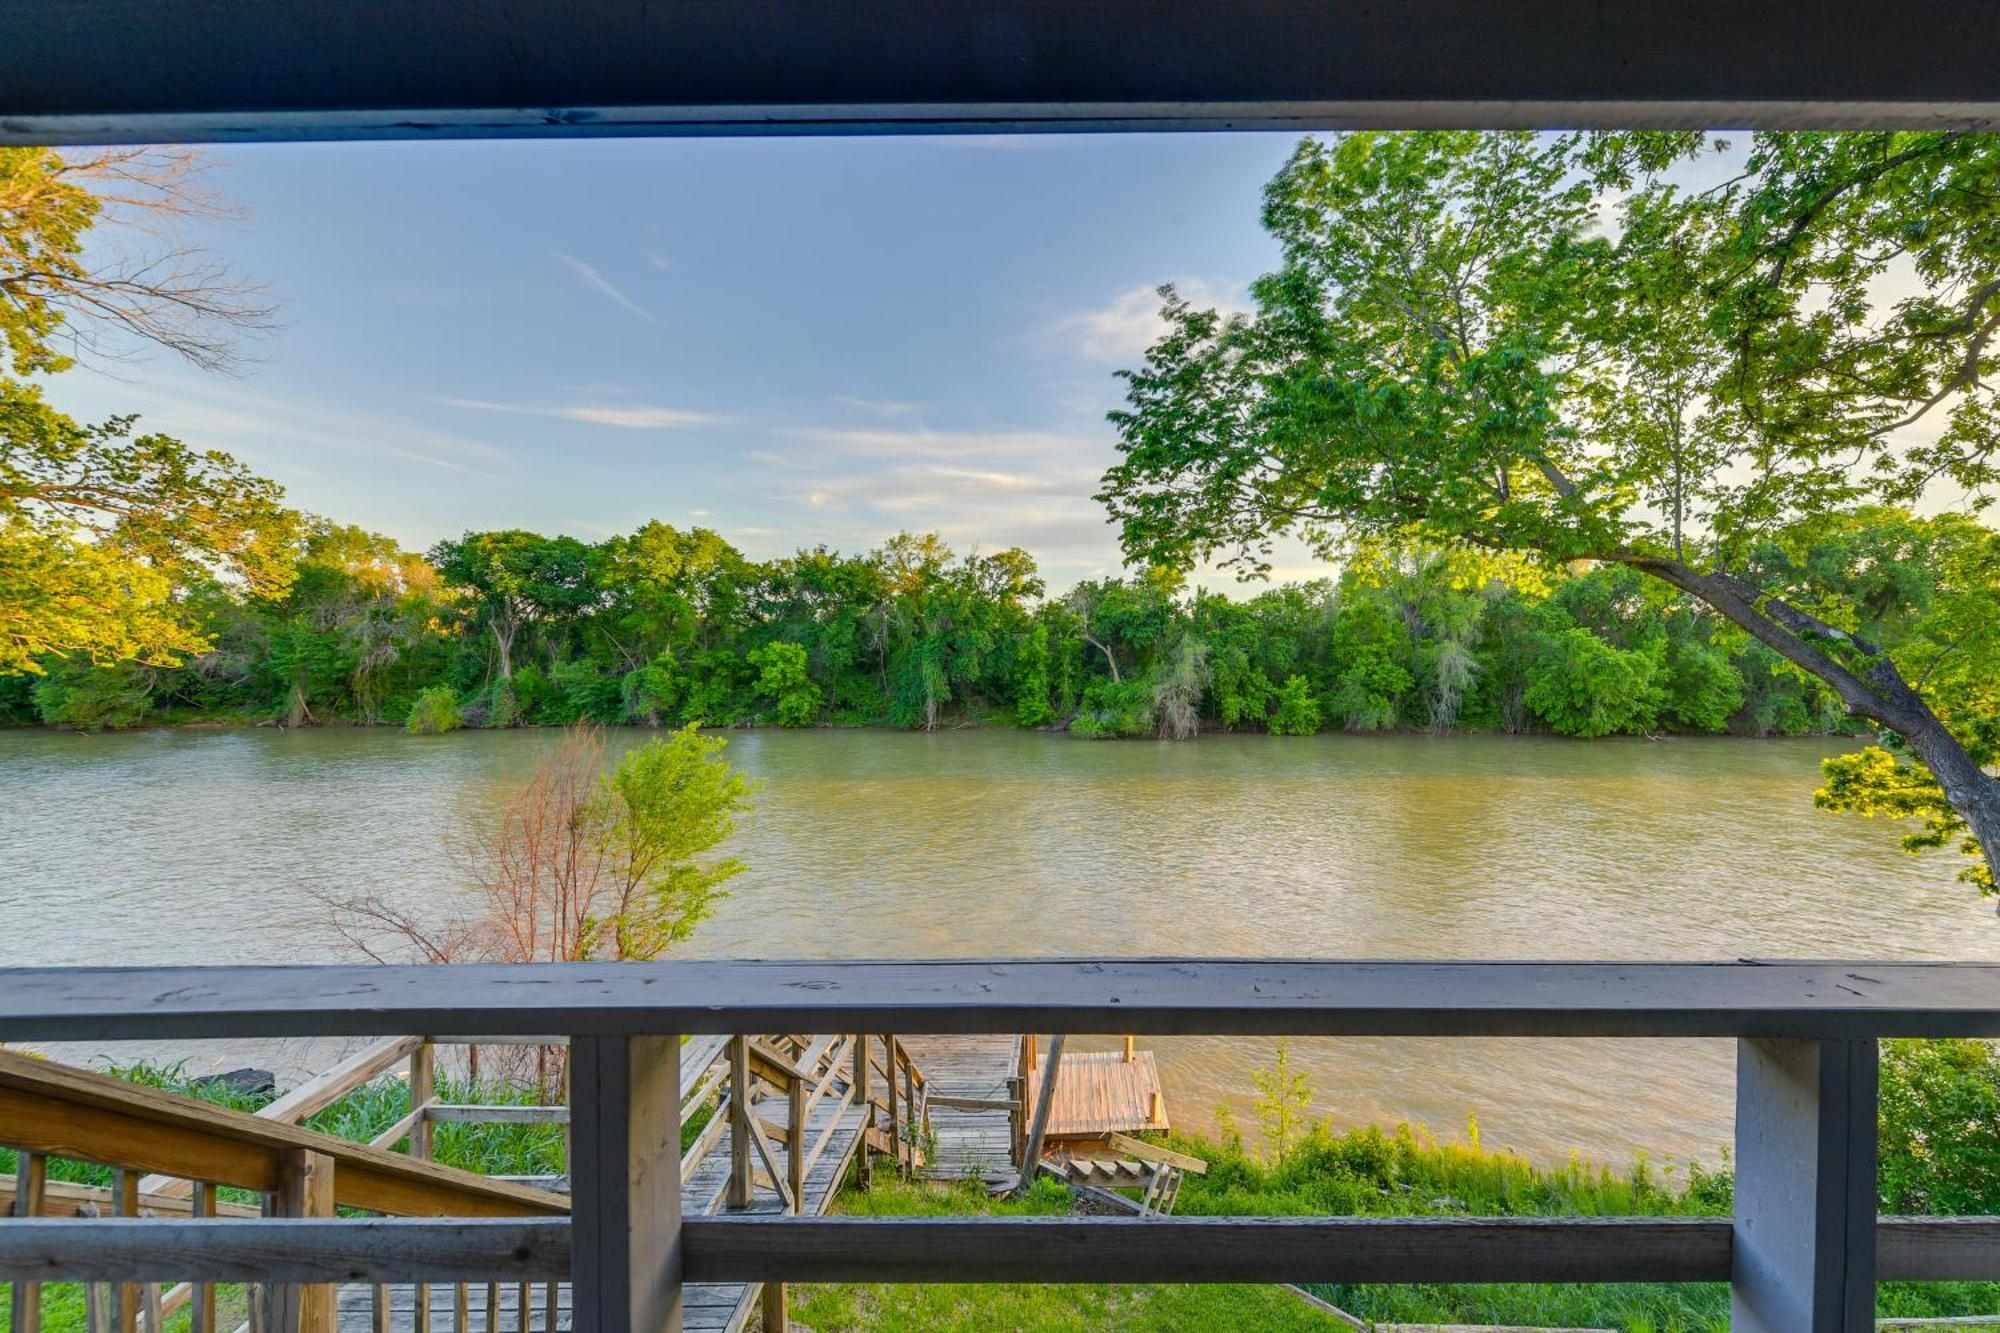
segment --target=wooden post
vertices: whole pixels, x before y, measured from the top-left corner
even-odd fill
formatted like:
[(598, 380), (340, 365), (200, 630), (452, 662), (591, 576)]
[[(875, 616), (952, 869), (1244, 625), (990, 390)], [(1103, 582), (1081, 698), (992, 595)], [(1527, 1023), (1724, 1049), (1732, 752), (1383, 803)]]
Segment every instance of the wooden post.
[(1136, 1037), (1131, 1034), (1126, 1034), (1123, 1039), (1122, 1059), (1124, 1063), (1134, 1063), (1136, 1052)]
[[(111, 1194), (111, 1211), (117, 1217), (135, 1217), (139, 1216), (138, 1197), (139, 1172), (115, 1168), (112, 1173)], [(113, 1289), (115, 1303), (112, 1313), (112, 1326), (116, 1333), (135, 1333), (138, 1326), (139, 1284), (126, 1282), (117, 1284)]]
[(919, 1165), (918, 1156), (920, 1148), (919, 1139), (923, 1129), (919, 1098), (916, 1091), (914, 1064), (898, 1044), (904, 1083), (905, 1116), (909, 1123), (907, 1171), (913, 1177)]
[(881, 1038), (883, 1048), (888, 1130), (890, 1136), (892, 1160), (899, 1173), (902, 1162), (902, 1138), (899, 1111), (899, 1095), (895, 1059), (895, 1038), (885, 1033)]
[(874, 1125), (874, 1109), (870, 1093), (870, 1071), (867, 1033), (860, 1033), (855, 1036), (852, 1097), (862, 1111), (859, 1148), (856, 1158), (857, 1182), (863, 1190), (870, 1187), (872, 1180), (871, 1154), (867, 1138)]
[(806, 1121), (806, 1101), (807, 1089), (803, 1078), (787, 1077), (789, 1131), (787, 1146), (787, 1173), (793, 1204), (791, 1212), (802, 1214), (805, 1210), (805, 1156), (808, 1144)]
[(727, 1206), (733, 1209), (747, 1208), (751, 1204), (752, 1192), (751, 1094), (748, 1061), (748, 1035), (740, 1033), (731, 1039), (728, 1046), (730, 1066), (730, 1089), (729, 1093), (731, 1150), (730, 1171), (727, 1186)]
[[(430, 1106), (435, 1097), (435, 1045), (427, 1039), (410, 1053), (408, 1065), (409, 1104), (413, 1112)], [(408, 1144), (409, 1156), (419, 1159), (429, 1159), (432, 1154), (434, 1126), (427, 1115), (419, 1117), (413, 1127)], [(431, 1319), (429, 1284), (413, 1284), (413, 1333), (430, 1333)]]
[(1015, 1192), (1025, 1192), (1040, 1170), (1040, 1159), (1049, 1119), (1065, 1041), (1065, 1034), (1054, 1034), (1051, 1039), (1046, 1064), (1042, 1073), (1033, 1118), (1028, 1132)]
[[(191, 1285), (190, 1300), (190, 1333), (216, 1333), (216, 1296), (214, 1283), (198, 1282)], [(217, 1192), (215, 1187), (203, 1181), (197, 1181), (192, 1184), (191, 1201), (191, 1216), (198, 1219), (213, 1218), (216, 1213)]]
[(578, 1037), (571, 1042), (572, 1325), (576, 1333), (680, 1333), (683, 1319), (679, 1121), (680, 1039), (670, 1036)]
[[(334, 1159), (323, 1153), (304, 1148), (285, 1150), (280, 1157), (280, 1185), (273, 1198), (275, 1215), (290, 1218), (334, 1218)], [(273, 1309), (271, 1322), (276, 1333), (335, 1333), (336, 1293), (333, 1285), (284, 1285), (272, 1288)]]
[(1874, 1040), (1751, 1039), (1739, 1040), (1735, 1153), (1735, 1195), (1731, 1329), (1741, 1333), (1830, 1333), (1873, 1329), (1876, 1249), (1878, 1047)]
[[(20, 1152), (17, 1156), (16, 1190), (13, 1210), (15, 1217), (36, 1218), (43, 1212), (46, 1187), (46, 1158), (40, 1153)], [(10, 1333), (41, 1333), (41, 1302), (40, 1283), (17, 1281), (10, 1284)]]
[(781, 1282), (768, 1282), (762, 1287), (760, 1309), (762, 1333), (785, 1333), (790, 1328), (787, 1286)]
[(1037, 1066), (1037, 1048), (1038, 1036), (1034, 1033), (1024, 1034), (1021, 1050), (1021, 1071), (1023, 1075), (1033, 1075)]

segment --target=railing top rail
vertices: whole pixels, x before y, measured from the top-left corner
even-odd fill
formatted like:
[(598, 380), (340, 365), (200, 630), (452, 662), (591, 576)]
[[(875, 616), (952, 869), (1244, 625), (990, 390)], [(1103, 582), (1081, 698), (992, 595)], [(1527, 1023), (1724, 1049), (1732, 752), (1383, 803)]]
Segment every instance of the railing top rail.
[(1603, 962), (1434, 962), (1155, 958), (892, 961), (691, 960), (660, 963), (410, 966), (253, 966), (0, 969), (0, 1040), (91, 1040), (384, 1034), (413, 1031), (591, 1036), (655, 1032), (886, 1031), (921, 1033), (1024, 1031), (1183, 1034), (1615, 1037), (1765, 1037), (2000, 1036), (2000, 964), (1865, 961)]

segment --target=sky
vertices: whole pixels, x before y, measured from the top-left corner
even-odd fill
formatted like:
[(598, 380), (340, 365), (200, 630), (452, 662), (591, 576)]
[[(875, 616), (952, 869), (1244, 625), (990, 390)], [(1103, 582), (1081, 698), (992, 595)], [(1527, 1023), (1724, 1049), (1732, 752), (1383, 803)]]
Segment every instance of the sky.
[[(294, 506), (389, 534), (415, 550), (470, 529), (522, 527), (597, 541), (652, 520), (712, 527), (758, 559), (821, 543), (861, 551), (902, 530), (938, 532), (959, 551), (1026, 547), (1054, 588), (1119, 569), (1116, 537), (1090, 494), (1116, 451), (1104, 415), (1122, 396), (1113, 371), (1135, 363), (1157, 327), (1155, 287), (1170, 280), (1205, 302), (1235, 306), (1277, 253), (1257, 222), (1261, 188), (1293, 148), (1290, 134), (299, 144), (216, 148), (210, 185), (243, 211), (190, 236), (279, 300), (279, 324), (235, 378), (201, 371), (161, 354), (72, 370), (50, 382), (53, 403), (85, 418), (138, 411), (142, 427), (231, 452), (285, 487)], [(1280, 558), (1281, 578), (1325, 573), (1296, 550)]]

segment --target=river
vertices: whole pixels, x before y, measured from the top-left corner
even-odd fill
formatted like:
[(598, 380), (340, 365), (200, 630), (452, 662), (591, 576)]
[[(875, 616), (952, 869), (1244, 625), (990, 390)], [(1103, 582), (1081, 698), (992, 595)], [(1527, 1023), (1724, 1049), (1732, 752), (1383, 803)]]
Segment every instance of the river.
[[(1901, 854), (1892, 826), (1814, 811), (1809, 800), (1826, 742), (1325, 735), (1309, 739), (1209, 736), (1192, 743), (1101, 742), (997, 730), (921, 734), (732, 732), (727, 755), (764, 784), (730, 848), (750, 867), (683, 953), (709, 956), (1190, 955), (1385, 958), (1701, 959), (1770, 956), (2000, 960), (2000, 921), (1955, 875), (1954, 859)], [(353, 960), (322, 902), (378, 892), (443, 918), (460, 892), (445, 840), (529, 769), (552, 735), (524, 731), (413, 738), (391, 731), (156, 731), (102, 736), (0, 731), (0, 879), (7, 906), (4, 962), (74, 964)], [(1411, 1119), (1454, 1139), (1476, 1113), (1484, 1141), (1558, 1162), (1573, 1150), (1619, 1166), (1635, 1155), (1716, 1163), (1731, 1130), (1732, 1054), (1728, 1043), (1368, 1039), (1295, 1043), (1293, 1061), (1311, 1077), (1315, 1110), (1343, 1124)], [(1271, 1042), (1218, 1038), (1155, 1041), (1176, 1123), (1206, 1129), (1223, 1101), (1247, 1111), (1251, 1072), (1270, 1063)], [(200, 1068), (249, 1057), (296, 1067), (325, 1053), (201, 1047), (188, 1052)], [(132, 1054), (110, 1045), (66, 1057)], [(614, 733), (613, 750), (645, 737)]]

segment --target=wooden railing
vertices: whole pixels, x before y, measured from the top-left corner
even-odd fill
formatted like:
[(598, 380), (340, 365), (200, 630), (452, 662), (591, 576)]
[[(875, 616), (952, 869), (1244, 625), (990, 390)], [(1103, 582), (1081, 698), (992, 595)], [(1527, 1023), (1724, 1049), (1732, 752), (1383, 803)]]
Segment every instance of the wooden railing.
[[(1875, 1218), (1876, 1048), (1884, 1036), (2000, 1036), (2000, 966), (1890, 963), (1555, 964), (978, 960), (955, 962), (711, 962), (563, 967), (54, 969), (0, 971), (0, 1040), (234, 1038), (420, 1031), (569, 1038), (570, 1217), (17, 1220), (0, 1225), (0, 1276), (14, 1281), (507, 1282), (570, 1280), (578, 1330), (678, 1329), (685, 1283), (836, 1281), (1730, 1282), (1736, 1328), (1793, 1332), (1869, 1328), (1876, 1280), (2000, 1279), (2000, 1218)], [(683, 1214), (679, 1144), (669, 1139), (683, 1091), (683, 1034), (724, 1039), (757, 1032), (1053, 1033), (1734, 1038), (1739, 1053), (1733, 1218), (861, 1218)], [(877, 1066), (861, 1041), (776, 1053), (784, 1095), (795, 1104), (839, 1093), (824, 1071), (862, 1051), (850, 1096), (881, 1072), (900, 1102), (921, 1106), (924, 1093), (890, 1039)], [(62, 1153), (72, 1141), (33, 1130), (42, 1110), (0, 1099), (0, 1140)], [(739, 1088), (762, 1068), (757, 1042), (727, 1043)], [(286, 1187), (268, 1170), (246, 1174), (254, 1189)], [(188, 1172), (179, 1158), (143, 1169)]]
[[(336, 1207), (396, 1215), (465, 1216), (561, 1214), (568, 1212), (567, 1174), (485, 1177), (446, 1168), (400, 1169), (431, 1158), (437, 1124), (570, 1124), (568, 1104), (454, 1103), (441, 1096), (437, 1054), (446, 1047), (566, 1046), (560, 1038), (501, 1036), (473, 1038), (402, 1036), (375, 1041), (251, 1115), (0, 1050), (0, 1143), (17, 1151), (17, 1174), (4, 1188), (6, 1214), (24, 1217), (330, 1217)], [(861, 1161), (867, 1169), (867, 1140), (904, 1169), (915, 1167), (923, 1131), (922, 1076), (894, 1038), (707, 1035), (683, 1043), (678, 1105), (681, 1129), (701, 1126), (679, 1159), (684, 1180), (726, 1140), (731, 1148), (731, 1172), (697, 1211), (710, 1214), (749, 1206), (755, 1184), (771, 1188), (789, 1214), (805, 1212), (805, 1181), (844, 1127), (843, 1110), (863, 1105)], [(217, 1328), (214, 1283), (93, 1283), (85, 1290), (88, 1328), (160, 1330), (178, 1311), (189, 1308), (191, 1333)], [(295, 1128), (367, 1083), (395, 1072), (408, 1084), (409, 1111), (363, 1146)], [(336, 1316), (327, 1291), (258, 1284), (250, 1291), (245, 1329), (331, 1329)], [(451, 1329), (468, 1329), (477, 1287), (486, 1288), (476, 1307), (495, 1333), (507, 1308), (497, 1283), (451, 1282)], [(509, 1291), (515, 1327), (526, 1333), (538, 1303), (543, 1329), (557, 1328), (561, 1303), (554, 1279), (535, 1298), (528, 1281)], [(9, 1297), (10, 1329), (33, 1331), (42, 1325), (39, 1283), (13, 1282)], [(47, 1180), (50, 1156), (109, 1167), (114, 1179), (109, 1188)], [(411, 1326), (420, 1333), (431, 1327), (429, 1283), (414, 1283)], [(387, 1330), (392, 1299), (388, 1284), (375, 1284), (371, 1324)], [(220, 1201), (221, 1187), (262, 1193), (262, 1205)], [(788, 1109), (785, 1123), (769, 1122), (756, 1108), (780, 1098)], [(871, 1071), (892, 1091), (886, 1106), (867, 1097)], [(782, 1311), (782, 1284), (769, 1284), (767, 1315)], [(835, 1107), (817, 1132), (800, 1132), (829, 1101)], [(256, 1160), (266, 1150), (278, 1154), (267, 1167)]]

